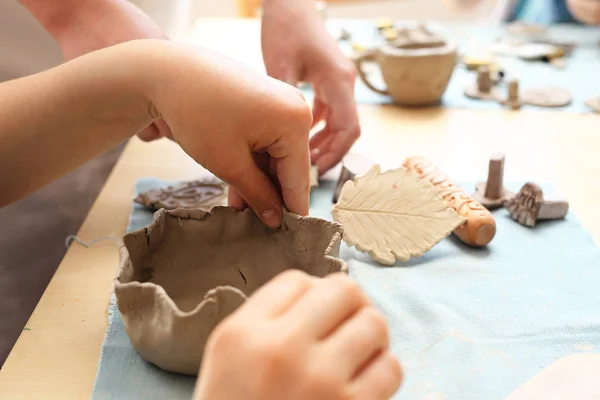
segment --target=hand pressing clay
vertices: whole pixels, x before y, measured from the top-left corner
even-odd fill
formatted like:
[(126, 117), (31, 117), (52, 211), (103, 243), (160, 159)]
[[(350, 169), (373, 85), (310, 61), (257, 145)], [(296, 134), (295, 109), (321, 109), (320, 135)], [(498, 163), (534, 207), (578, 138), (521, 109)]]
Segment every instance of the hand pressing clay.
[(227, 184), (214, 177), (184, 182), (162, 189), (154, 189), (140, 194), (135, 198), (135, 202), (144, 206), (152, 211), (156, 211), (162, 208), (169, 210), (178, 208), (199, 209), (207, 211), (214, 206), (221, 206), (227, 204), (228, 190)]
[(527, 89), (522, 92), (521, 98), (523, 103), (543, 107), (562, 107), (568, 105), (571, 101), (571, 94), (564, 89), (556, 87), (547, 87), (545, 88), (539, 88)]
[(156, 212), (152, 224), (140, 230), (126, 234), (120, 247), (120, 266), (114, 286), (118, 307), (132, 345), (143, 358), (165, 370), (190, 375), (198, 374), (206, 341), (215, 326), (237, 308), (260, 287), (276, 275), (286, 269), (299, 269), (320, 278), (334, 272), (347, 272), (347, 265), (338, 258), (343, 232), (339, 224), (311, 217), (302, 217), (289, 213), (284, 214), (282, 228), (275, 230), (265, 227), (250, 208), (240, 212), (228, 207), (214, 207), (210, 213), (199, 210), (178, 209), (169, 211), (163, 209)]
[(421, 179), (427, 180), (435, 186), (449, 206), (453, 208), (461, 217), (465, 218), (466, 222), (457, 228), (454, 233), (462, 242), (474, 247), (480, 247), (488, 245), (494, 237), (496, 232), (496, 225), (495, 220), (490, 212), (474, 199), (466, 194), (459, 186), (452, 181), (428, 160), (422, 157), (412, 157), (407, 159), (403, 162), (403, 166), (413, 171), (417, 172)]
[(535, 183), (527, 183), (521, 189), (514, 198), (505, 202), (505, 207), (507, 208), (512, 219), (525, 226), (534, 227), (539, 220), (546, 220), (561, 219), (565, 217), (568, 212), (569, 206), (568, 202), (564, 200), (545, 200), (542, 189)]
[(487, 66), (483, 66), (479, 68), (477, 74), (477, 78), (476, 85), (472, 86), (466, 88), (464, 92), (465, 96), (473, 99), (482, 100), (488, 100), (499, 101), (501, 97), (500, 91), (495, 87), (491, 77), (491, 74)]
[(337, 203), (342, 189), (344, 185), (347, 181), (355, 179), (355, 177), (362, 175), (368, 172), (376, 163), (370, 159), (360, 154), (354, 153), (349, 153), (342, 159), (342, 168), (335, 189), (333, 199), (333, 203)]
[(482, 205), (489, 210), (502, 207), (504, 202), (513, 198), (515, 194), (505, 189), (503, 185), (504, 164), (505, 158), (504, 154), (500, 153), (497, 153), (491, 156), (489, 163), (488, 176), (487, 182), (481, 182), (476, 185), (476, 190), (472, 197)]
[(392, 265), (398, 260), (407, 261), (412, 257), (419, 257), (429, 250), (465, 221), (447, 205), (432, 184), (419, 178), (415, 173), (402, 168), (381, 173), (378, 165), (374, 165), (366, 174), (345, 183), (338, 202), (333, 208), (332, 213), (334, 220), (344, 225), (344, 240), (348, 245), (356, 247), (359, 251), (368, 252), (372, 259), (384, 265)]

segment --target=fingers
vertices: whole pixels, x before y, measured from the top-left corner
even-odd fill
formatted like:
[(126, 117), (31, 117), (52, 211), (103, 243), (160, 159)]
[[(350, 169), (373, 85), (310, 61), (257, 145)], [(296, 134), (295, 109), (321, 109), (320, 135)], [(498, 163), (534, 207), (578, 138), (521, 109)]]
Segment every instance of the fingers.
[(149, 142), (157, 139), (160, 138), (160, 134), (158, 129), (154, 122), (150, 125), (140, 132), (137, 135), (139, 139), (145, 142)]
[[(268, 177), (256, 164), (249, 150), (239, 152), (239, 156), (233, 157), (238, 162), (223, 171), (222, 177), (226, 182), (230, 184), (241, 197), (254, 211), (264, 224), (272, 228), (277, 228), (281, 226), (282, 216), (282, 208), (280, 196), (275, 187)], [(236, 200), (234, 194), (232, 200)]]
[(229, 184), (228, 197), (228, 205), (233, 208), (234, 208), (239, 211), (243, 211), (248, 205), (235, 189), (230, 185)]
[(403, 375), (401, 367), (396, 357), (389, 351), (384, 351), (373, 360), (364, 370), (351, 384), (348, 398), (358, 399), (388, 400), (399, 388), (403, 379)]
[(320, 173), (324, 173), (338, 164), (351, 148), (360, 135), (360, 127), (356, 105), (353, 96), (353, 86), (348, 83), (344, 85), (327, 85), (319, 88), (320, 95), (326, 100), (327, 111), (326, 127), (311, 138), (310, 146), (313, 156), (313, 162), (318, 168)]
[(299, 270), (291, 269), (281, 273), (259, 289), (251, 296), (246, 304), (248, 308), (259, 314), (270, 317), (276, 317), (282, 314), (286, 311), (309, 290), (312, 288), (317, 279)]
[(369, 303), (368, 298), (353, 280), (342, 273), (330, 275), (316, 282), (310, 291), (301, 299), (291, 307), (287, 314), (282, 317), (286, 319), (285, 324), (294, 325), (316, 339), (323, 339), (358, 310)]
[(312, 127), (313, 127), (326, 117), (326, 113), (327, 109), (326, 105), (317, 97), (315, 97), (313, 104), (312, 115), (313, 113), (313, 118)]
[(389, 344), (389, 337), (387, 323), (384, 317), (373, 306), (366, 306), (361, 309), (344, 323), (325, 340), (324, 345), (330, 354), (329, 358), (334, 366), (335, 364), (338, 370), (343, 373), (346, 379), (351, 379), (365, 367), (365, 364), (375, 356), (388, 348)]

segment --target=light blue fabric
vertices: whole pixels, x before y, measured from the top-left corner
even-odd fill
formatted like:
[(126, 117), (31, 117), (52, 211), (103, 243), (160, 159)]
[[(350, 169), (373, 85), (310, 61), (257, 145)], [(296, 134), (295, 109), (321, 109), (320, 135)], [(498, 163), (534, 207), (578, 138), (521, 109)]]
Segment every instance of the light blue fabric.
[[(389, 321), (394, 351), (401, 359), (406, 374), (403, 389), (395, 396), (395, 400), (443, 399), (450, 400), (501, 400), (526, 380), (559, 358), (573, 353), (600, 351), (600, 250), (571, 213), (565, 220), (542, 223), (532, 230), (513, 222), (504, 210), (494, 212), (497, 223), (497, 235), (488, 248), (476, 250), (466, 247), (452, 237), (443, 241), (421, 258), (396, 267), (382, 267), (371, 263), (368, 257), (342, 245), (342, 257), (348, 261), (351, 274), (385, 313)], [(117, 310), (113, 303), (110, 307), (111, 319), (103, 347), (92, 400), (152, 399), (190, 400), (195, 379), (165, 372), (143, 361), (132, 349)], [(312, 192), (311, 215), (330, 219), (333, 183), (327, 183)], [(141, 228), (151, 222), (153, 214), (134, 204), (129, 230)], [(168, 184), (151, 178), (138, 181), (136, 191), (142, 191)], [(475, 185), (466, 183), (463, 188), (470, 190)], [(513, 190), (520, 186), (510, 185)]]
[[(498, 56), (498, 60), (508, 76), (517, 76), (520, 81), (520, 90), (539, 87), (557, 86), (568, 90), (572, 96), (572, 103), (566, 107), (548, 108), (526, 105), (521, 108), (520, 112), (543, 109), (550, 112), (593, 113), (584, 105), (585, 101), (600, 94), (598, 74), (600, 67), (600, 53), (597, 48), (600, 37), (600, 27), (578, 25), (558, 24), (550, 27), (548, 37), (561, 42), (574, 42), (578, 46), (567, 60), (567, 66), (564, 70), (541, 62), (530, 62), (507, 56)], [(445, 33), (457, 42), (461, 55), (480, 55), (488, 53), (490, 45), (503, 35), (504, 27), (489, 24), (470, 25), (447, 23), (439, 23)], [(455, 69), (447, 89), (442, 98), (443, 106), (452, 108), (483, 109), (499, 109), (503, 107), (496, 102), (472, 100), (464, 95), (464, 88), (476, 82), (475, 73), (468, 71), (460, 64)], [(353, 41), (367, 45), (374, 45), (382, 41), (372, 21), (331, 19), (328, 23), (332, 28), (344, 28), (351, 33)], [(358, 104), (392, 104), (391, 98), (371, 91), (358, 78), (355, 85), (355, 99)], [(385, 87), (379, 71), (375, 71), (370, 78), (374, 86), (381, 88)], [(309, 86), (302, 89), (307, 99), (311, 99), (315, 96)], [(341, 42), (340, 46), (350, 53), (350, 43)], [(505, 92), (506, 86), (502, 84), (499, 89)]]
[(516, 20), (524, 22), (548, 25), (556, 23), (578, 23), (573, 17), (567, 8), (565, 0), (520, 0), (516, 7), (511, 20)]

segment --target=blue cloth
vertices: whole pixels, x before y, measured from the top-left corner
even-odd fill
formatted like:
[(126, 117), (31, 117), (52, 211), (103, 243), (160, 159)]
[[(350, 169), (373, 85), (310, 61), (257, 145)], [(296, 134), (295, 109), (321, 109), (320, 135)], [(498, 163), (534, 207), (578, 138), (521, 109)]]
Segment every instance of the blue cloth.
[[(548, 108), (526, 105), (521, 108), (520, 112), (543, 109), (550, 112), (593, 113), (584, 105), (585, 101), (600, 94), (598, 72), (600, 68), (600, 53), (597, 48), (600, 37), (600, 27), (577, 25), (559, 24), (549, 27), (548, 38), (563, 42), (574, 42), (578, 46), (569, 57), (566, 69), (560, 69), (541, 62), (529, 62), (510, 56), (497, 56), (498, 60), (508, 76), (517, 76), (520, 81), (520, 91), (529, 88), (556, 86), (564, 88), (572, 94), (572, 103), (565, 107)], [(445, 34), (457, 42), (460, 55), (481, 55), (489, 52), (489, 46), (504, 34), (504, 27), (493, 25), (470, 25), (447, 23), (439, 24)], [(467, 71), (464, 66), (458, 65), (455, 69), (447, 89), (442, 98), (443, 106), (451, 108), (484, 109), (502, 109), (501, 105), (492, 101), (481, 101), (468, 98), (464, 94), (465, 87), (475, 84), (476, 77), (474, 72)], [(375, 45), (382, 42), (372, 21), (358, 20), (338, 20), (332, 19), (327, 22), (334, 29), (345, 28), (352, 36), (352, 40), (368, 46)], [(355, 86), (355, 99), (358, 104), (392, 104), (392, 98), (371, 91), (358, 77)], [(381, 88), (386, 87), (376, 67), (370, 78), (374, 86)], [(301, 89), (309, 101), (315, 96), (309, 86)], [(350, 52), (350, 44), (342, 41), (339, 45), (346, 51)], [(505, 86), (501, 85), (500, 90), (506, 90)]]
[[(512, 221), (504, 209), (494, 212), (497, 223), (497, 235), (488, 248), (478, 250), (466, 247), (452, 237), (445, 239), (421, 258), (393, 267), (384, 267), (373, 264), (368, 257), (343, 245), (341, 255), (349, 264), (351, 274), (385, 313), (389, 321), (394, 353), (400, 357), (405, 371), (405, 383), (394, 400), (446, 399), (451, 400), (501, 400), (525, 381), (559, 358), (574, 353), (600, 351), (600, 250), (571, 213), (565, 220), (542, 223), (532, 230)], [(131, 346), (114, 303), (110, 307), (110, 321), (102, 352), (92, 400), (153, 399), (190, 400), (195, 379), (165, 372), (142, 360)], [(331, 219), (333, 183), (326, 183), (312, 193), (311, 215)], [(128, 231), (138, 229), (151, 222), (153, 214), (134, 204)], [(167, 185), (169, 183), (146, 178), (135, 185), (138, 192)], [(474, 184), (465, 184), (464, 189), (472, 189)], [(520, 185), (509, 185), (511, 189), (518, 189)]]
[(515, 9), (509, 21), (514, 21), (516, 20), (524, 22), (548, 25), (558, 23), (579, 23), (572, 15), (568, 9), (565, 0), (520, 0)]

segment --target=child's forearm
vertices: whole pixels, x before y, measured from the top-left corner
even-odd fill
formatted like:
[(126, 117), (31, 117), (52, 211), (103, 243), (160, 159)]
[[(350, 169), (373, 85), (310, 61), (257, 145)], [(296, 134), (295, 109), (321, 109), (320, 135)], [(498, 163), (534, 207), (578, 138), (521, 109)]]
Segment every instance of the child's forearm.
[(102, 54), (93, 53), (45, 72), (24, 78), (0, 84), (0, 178), (2, 189), (0, 193), (0, 206), (11, 202), (46, 184), (90, 159), (112, 148), (153, 122), (149, 102), (144, 96), (147, 78), (143, 76), (147, 67), (144, 63), (145, 53), (131, 54), (137, 48), (131, 46), (107, 48)]

